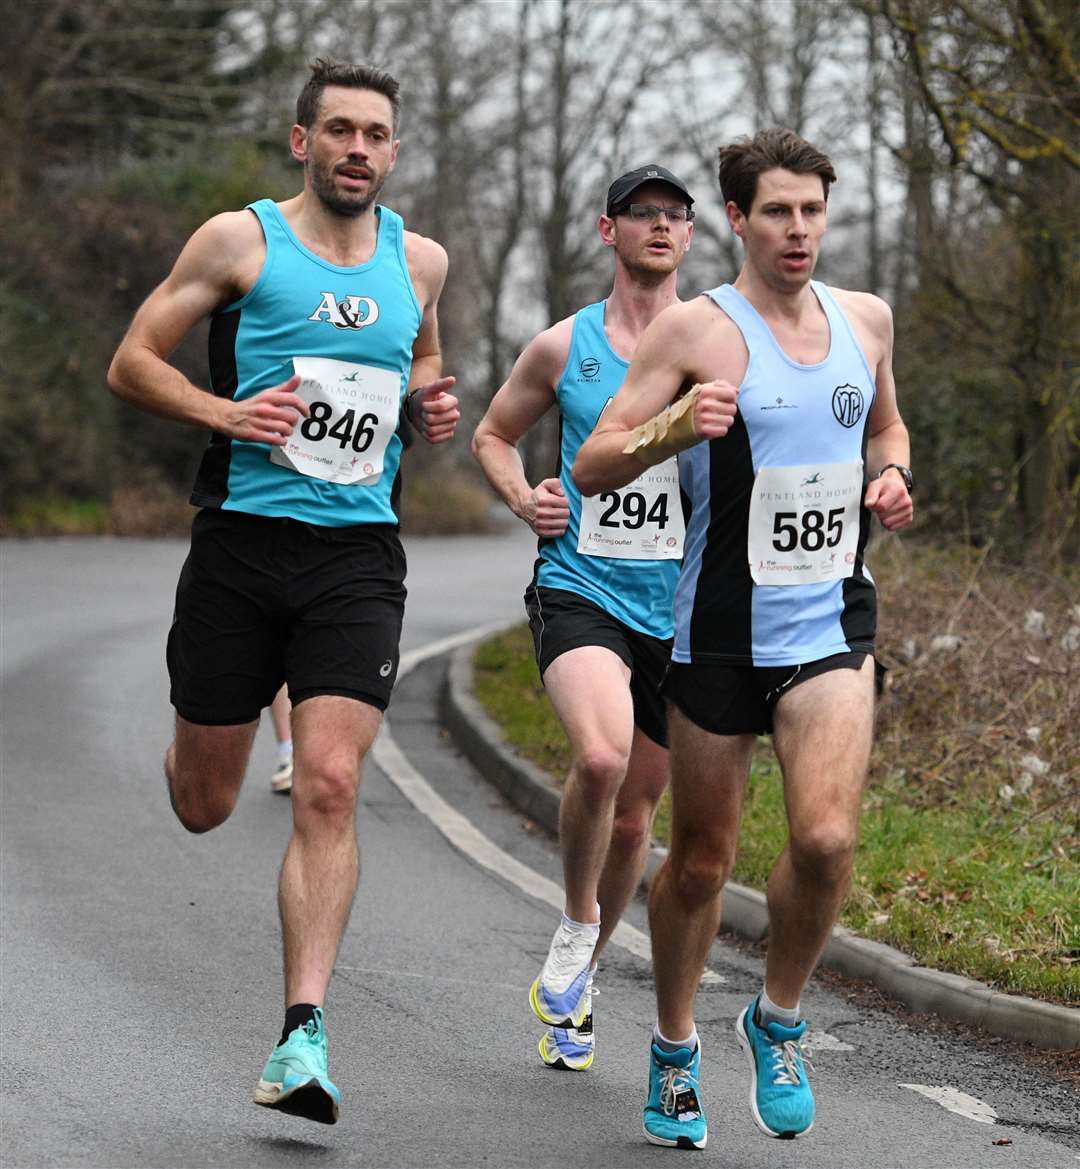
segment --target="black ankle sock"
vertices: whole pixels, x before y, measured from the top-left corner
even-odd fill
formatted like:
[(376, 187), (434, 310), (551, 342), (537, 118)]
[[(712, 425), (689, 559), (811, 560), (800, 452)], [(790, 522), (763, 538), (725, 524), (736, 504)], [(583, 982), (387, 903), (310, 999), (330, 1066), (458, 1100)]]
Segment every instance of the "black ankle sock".
[(289, 1006), (286, 1010), (284, 1026), (279, 1044), (284, 1043), (293, 1030), (303, 1026), (314, 1018), (314, 1014), (317, 1004), (300, 1003)]

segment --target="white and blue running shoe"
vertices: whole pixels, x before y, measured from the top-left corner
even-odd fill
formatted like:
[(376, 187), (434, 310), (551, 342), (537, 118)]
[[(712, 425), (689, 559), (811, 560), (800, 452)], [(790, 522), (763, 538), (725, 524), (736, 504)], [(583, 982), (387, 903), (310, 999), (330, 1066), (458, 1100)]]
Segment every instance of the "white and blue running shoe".
[(585, 1017), (578, 1028), (549, 1027), (541, 1038), (539, 1044), (539, 1052), (541, 1059), (547, 1066), (563, 1070), (584, 1071), (592, 1065), (594, 1057), (594, 1041), (592, 1007), (591, 1002), (593, 994), (598, 993), (594, 985), (594, 972), (590, 972), (585, 989)]
[(530, 1005), (537, 1018), (550, 1027), (580, 1029), (589, 1009), (589, 998), (587, 991), (591, 970), (592, 956), (599, 933), (599, 925), (581, 925), (570, 921), (564, 914), (552, 940), (545, 964), (530, 990)]
[(760, 1023), (755, 1021), (758, 999), (756, 998), (740, 1014), (735, 1025), (736, 1036), (748, 1059), (751, 1070), (750, 1108), (754, 1121), (761, 1131), (770, 1136), (782, 1139), (792, 1139), (810, 1131), (815, 1117), (815, 1103), (808, 1079), (809, 1051), (803, 1041), (807, 1025), (804, 1020), (791, 1029), (776, 1022)]

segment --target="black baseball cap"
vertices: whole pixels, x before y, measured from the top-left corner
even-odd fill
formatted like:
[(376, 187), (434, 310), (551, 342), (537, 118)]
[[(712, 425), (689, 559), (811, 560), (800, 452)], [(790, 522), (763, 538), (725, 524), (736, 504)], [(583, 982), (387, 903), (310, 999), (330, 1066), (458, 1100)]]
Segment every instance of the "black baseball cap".
[(649, 164), (624, 174), (613, 181), (608, 190), (606, 204), (606, 215), (611, 216), (624, 208), (630, 201), (630, 197), (637, 188), (649, 182), (662, 182), (674, 188), (685, 200), (688, 206), (692, 206), (694, 200), (684, 183), (670, 171), (657, 164)]

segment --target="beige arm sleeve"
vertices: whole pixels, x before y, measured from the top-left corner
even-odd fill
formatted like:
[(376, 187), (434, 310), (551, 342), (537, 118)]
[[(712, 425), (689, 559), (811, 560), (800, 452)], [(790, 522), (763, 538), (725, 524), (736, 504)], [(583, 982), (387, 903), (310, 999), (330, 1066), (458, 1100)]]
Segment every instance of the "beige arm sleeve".
[(700, 394), (700, 385), (695, 385), (686, 395), (632, 431), (628, 443), (623, 449), (623, 454), (632, 454), (646, 467), (651, 467), (696, 444), (699, 440), (693, 426), (693, 416), (694, 406)]

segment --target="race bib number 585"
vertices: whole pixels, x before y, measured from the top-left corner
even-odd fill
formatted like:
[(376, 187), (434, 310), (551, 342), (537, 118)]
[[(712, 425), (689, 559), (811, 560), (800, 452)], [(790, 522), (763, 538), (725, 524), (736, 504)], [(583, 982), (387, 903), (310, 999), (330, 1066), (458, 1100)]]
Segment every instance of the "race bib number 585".
[(302, 379), (296, 393), (309, 404), (310, 417), (299, 420), (286, 446), (272, 448), (270, 461), (311, 477), (342, 484), (374, 484), (381, 477), (386, 448), (397, 426), (401, 387), (401, 374), (382, 368), (324, 358), (294, 357), (294, 370)]
[(752, 580), (759, 585), (799, 585), (849, 577), (853, 574), (858, 545), (860, 508), (863, 488), (863, 463), (859, 462), (793, 467), (764, 467), (757, 471), (749, 510), (748, 557)]

